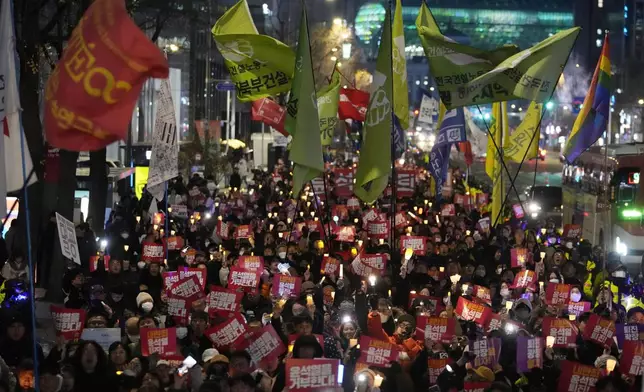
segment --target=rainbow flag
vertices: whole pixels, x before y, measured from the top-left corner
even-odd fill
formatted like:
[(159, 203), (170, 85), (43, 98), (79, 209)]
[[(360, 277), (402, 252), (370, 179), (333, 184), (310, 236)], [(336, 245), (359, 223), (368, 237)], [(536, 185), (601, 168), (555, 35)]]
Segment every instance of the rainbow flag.
[(573, 128), (568, 138), (563, 154), (568, 162), (571, 163), (583, 152), (594, 144), (607, 129), (610, 107), (610, 91), (611, 69), (608, 35), (606, 35), (603, 46), (601, 55), (593, 76), (591, 84), (586, 97), (584, 101), (582, 109), (575, 121)]

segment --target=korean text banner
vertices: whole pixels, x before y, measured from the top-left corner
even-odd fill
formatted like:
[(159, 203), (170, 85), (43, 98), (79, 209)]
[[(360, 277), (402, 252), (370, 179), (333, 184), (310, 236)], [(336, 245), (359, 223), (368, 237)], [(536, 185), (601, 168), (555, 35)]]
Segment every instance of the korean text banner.
[(68, 309), (52, 305), (50, 308), (51, 315), (54, 322), (54, 327), (57, 336), (61, 336), (70, 341), (74, 341), (80, 337), (84, 326), (86, 315), (85, 311), (80, 309)]
[(339, 359), (298, 359), (290, 358), (286, 360), (286, 387), (289, 392), (303, 392), (323, 390), (327, 390), (338, 386)]
[(562, 361), (560, 366), (561, 372), (558, 385), (557, 392), (595, 392), (595, 384), (601, 376), (602, 370), (594, 367), (571, 361)]
[(230, 8), (215, 24), (212, 31), (216, 44), (223, 57), (232, 80), (236, 86), (238, 100), (247, 102), (289, 91), (295, 63), (295, 55), (292, 49), (281, 42), (271, 37), (258, 34), (255, 26), (246, 0), (240, 0), (237, 4)]
[(399, 349), (391, 343), (375, 339), (365, 336), (361, 336), (360, 339), (361, 353), (358, 362), (366, 364), (370, 366), (389, 367), (392, 361), (397, 361), (399, 354)]
[(133, 110), (143, 84), (149, 78), (167, 78), (169, 73), (167, 61), (159, 49), (150, 41), (129, 16), (122, 0), (98, 0), (93, 2), (73, 31), (62, 58), (48, 79), (45, 90), (45, 127), (48, 143), (55, 147), (73, 151), (95, 151), (126, 137)]
[(140, 336), (141, 352), (143, 356), (148, 356), (153, 354), (166, 355), (171, 355), (177, 353), (177, 347), (176, 328), (143, 328), (140, 332)]
[(208, 311), (212, 318), (216, 313), (230, 313), (239, 311), (241, 306), (241, 302), (244, 295), (243, 293), (231, 290), (228, 290), (219, 286), (211, 286), (207, 298)]
[(240, 313), (236, 313), (233, 317), (224, 322), (214, 326), (204, 332), (204, 334), (213, 344), (217, 349), (227, 349), (242, 337), (247, 330), (247, 324), (244, 318)]

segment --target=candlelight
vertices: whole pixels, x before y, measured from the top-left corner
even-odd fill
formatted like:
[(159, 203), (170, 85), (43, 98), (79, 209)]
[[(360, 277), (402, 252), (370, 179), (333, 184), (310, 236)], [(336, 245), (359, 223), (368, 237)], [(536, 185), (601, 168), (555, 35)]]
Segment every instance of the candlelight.
[(543, 260), (544, 260), (545, 256), (546, 256), (546, 252), (540, 252), (540, 259)]
[(544, 287), (544, 282), (542, 281), (539, 282), (540, 290), (542, 291)]
[[(190, 220), (191, 225), (194, 225), (195, 221), (194, 217), (191, 217)], [(156, 224), (155, 226), (157, 226)], [(156, 231), (156, 228), (155, 229)]]
[(376, 374), (375, 378), (374, 379), (374, 386), (375, 388), (379, 388), (384, 380), (384, 379), (380, 374)]
[(278, 235), (279, 238), (283, 238), (283, 232), (279, 232)]
[(368, 279), (370, 283), (370, 284), (372, 287), (375, 286), (376, 282), (376, 276), (372, 275), (370, 275)]
[(310, 213), (311, 217), (314, 217), (315, 215), (315, 211), (311, 211)]
[(126, 253), (129, 249), (129, 245), (125, 244), (127, 245), (124, 245), (124, 249)]
[(278, 202), (278, 206), (282, 207), (283, 203), (284, 202), (280, 201)]
[(441, 273), (445, 271), (445, 267), (441, 266), (440, 268), (439, 266), (439, 270)]
[(471, 231), (470, 230), (466, 230), (466, 234), (468, 237), (471, 233)]
[(154, 231), (157, 231), (158, 230), (158, 226), (159, 225), (155, 224), (153, 226)]
[(136, 220), (138, 224), (139, 223), (141, 219), (141, 217), (140, 216), (136, 216)]
[(288, 352), (291, 353), (293, 352), (294, 345), (293, 344), (289, 344), (288, 347)]
[(292, 220), (289, 216), (289, 218), (287, 218), (287, 224), (289, 224), (293, 221)]
[(308, 206), (306, 207), (310, 207), (311, 203), (310, 201), (307, 201), (306, 205)]
[(424, 211), (423, 212), (423, 208), (419, 208), (418, 210), (418, 214), (421, 215), (422, 215)]
[(379, 243), (380, 245), (384, 244), (384, 239), (382, 238), (379, 239)]
[(267, 216), (269, 217), (267, 218), (272, 218), (272, 214), (270, 211)]
[(505, 308), (506, 306), (506, 310), (508, 310), (512, 309), (513, 305), (513, 302), (511, 301), (506, 301)]
[(307, 297), (307, 305), (313, 305), (313, 296), (310, 294), (308, 294)]
[(413, 206), (413, 210), (416, 211), (418, 210), (418, 207), (417, 206)]
[(363, 240), (358, 240), (357, 243), (359, 248), (362, 248), (363, 242)]
[(450, 279), (452, 283), (452, 284), (456, 284), (461, 278), (462, 277), (458, 274), (456, 274), (451, 276), (450, 275)]
[(358, 343), (358, 339), (350, 339), (349, 346), (352, 347), (356, 346)]
[(406, 261), (409, 261), (413, 255), (414, 252), (412, 248), (406, 248), (405, 251), (404, 257)]
[(544, 228), (541, 229), (541, 234), (544, 235), (545, 235), (547, 230)]
[(330, 293), (333, 300), (335, 299), (335, 291), (333, 291)]
[(556, 340), (554, 336), (547, 336), (546, 341), (546, 347), (548, 348), (552, 348), (554, 346), (555, 340)]
[(469, 285), (468, 284), (464, 284), (463, 286), (462, 284), (462, 291), (464, 295), (467, 291), (469, 287)]
[(388, 297), (391, 298), (391, 289), (389, 289), (388, 292)]
[(318, 222), (316, 221), (318, 221), (318, 217), (314, 217), (314, 221)]
[(341, 280), (343, 277), (343, 264), (340, 264), (340, 268), (339, 277)]
[(358, 218), (354, 218), (354, 222), (356, 225), (359, 221), (359, 219)]
[(171, 213), (172, 212), (172, 208), (170, 205), (167, 209), (168, 213)]
[(304, 216), (304, 212), (302, 211), (300, 211), (300, 216), (303, 217)]
[(616, 360), (611, 358), (610, 358), (606, 360), (606, 368), (609, 374), (610, 373), (615, 369), (616, 364)]
[(423, 223), (424, 225), (428, 225), (428, 220), (424, 220)]
[(175, 232), (176, 234), (175, 230), (171, 230), (170, 234), (171, 232), (171, 236), (175, 236)]
[(424, 201), (425, 206), (426, 205), (428, 205), (428, 201), (429, 202), (426, 198)]
[(440, 219), (438, 215), (436, 215), (436, 220), (437, 224), (440, 224)]
[(575, 321), (576, 319), (576, 315), (574, 314), (570, 314), (569, 317), (569, 321)]

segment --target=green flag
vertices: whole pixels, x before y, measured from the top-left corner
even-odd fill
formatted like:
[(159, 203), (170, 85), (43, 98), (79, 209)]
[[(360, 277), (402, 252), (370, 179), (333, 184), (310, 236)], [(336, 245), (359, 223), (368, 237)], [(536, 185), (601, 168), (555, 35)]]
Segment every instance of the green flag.
[(289, 100), (287, 119), (292, 127), (289, 131), (293, 138), (291, 142), (290, 159), (294, 162), (293, 179), (294, 183), (293, 188), (294, 195), (297, 195), (305, 184), (323, 173), (324, 169), (323, 155), (318, 114), (317, 101), (311, 56), (306, 9), (303, 3), (300, 31), (296, 57), (294, 78)]
[(514, 54), (514, 48), (500, 48), (492, 52), (484, 52), (477, 49), (451, 42), (445, 37), (426, 28), (419, 29), (432, 74), (436, 81), (442, 100), (448, 109), (462, 106), (473, 105), (518, 99), (528, 99), (539, 103), (549, 99), (580, 29), (574, 28), (566, 30), (552, 36), (532, 47)]
[(406, 130), (409, 126), (409, 111), (408, 90), (405, 51), (405, 42), (401, 0), (396, 0), (396, 6), (394, 14), (392, 37), (393, 35), (392, 56), (393, 74), (394, 114), (397, 116), (403, 130)]
[(247, 102), (289, 91), (293, 74), (294, 54), (291, 48), (269, 36), (258, 34), (250, 13), (246, 0), (241, 0), (231, 8), (214, 24), (212, 32), (216, 45), (224, 58), (225, 64), (232, 80), (236, 84), (237, 98), (243, 102)]
[(370, 100), (366, 115), (359, 163), (356, 175), (356, 182), (354, 186), (354, 192), (359, 198), (368, 203), (373, 203), (382, 193), (386, 188), (391, 170), (391, 135), (393, 124), (392, 110), (393, 102), (392, 47), (391, 14), (389, 9), (387, 9), (381, 37), (377, 61), (370, 92)]
[[(428, 29), (433, 32), (440, 34), (440, 29), (437, 23), (429, 9), (426, 4), (424, 0), (422, 1), (420, 10), (415, 23), (418, 28), (422, 26)], [(421, 41), (422, 40), (422, 36), (420, 36)]]
[(327, 146), (332, 144), (333, 137), (335, 128), (338, 122), (338, 113), (340, 82), (340, 76), (339, 72), (333, 71), (331, 83), (321, 91), (317, 93), (317, 100), (321, 141), (323, 146)]
[(525, 118), (508, 139), (508, 143), (504, 148), (504, 156), (506, 160), (511, 160), (515, 162), (522, 162), (524, 158), (529, 160), (538, 157), (539, 149), (539, 128), (542, 113), (540, 104), (532, 102), (527, 110)]

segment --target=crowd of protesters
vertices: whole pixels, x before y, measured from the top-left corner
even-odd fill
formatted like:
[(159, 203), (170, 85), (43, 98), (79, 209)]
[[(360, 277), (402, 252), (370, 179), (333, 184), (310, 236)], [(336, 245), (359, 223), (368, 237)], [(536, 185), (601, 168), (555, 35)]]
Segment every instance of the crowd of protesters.
[[(212, 178), (192, 177), (186, 183), (180, 176), (169, 185), (168, 202), (125, 195), (116, 207), (98, 239), (85, 222), (76, 227), (81, 266), (70, 261), (64, 282), (65, 300), (56, 312), (82, 311), (83, 329), (119, 328), (121, 338), (108, 346), (60, 332), (55, 345), (44, 353), (40, 346), (33, 350), (33, 332), (27, 313), (5, 306), (0, 341), (0, 392), (31, 391), (37, 381), (42, 392), (163, 391), (252, 391), (273, 392), (306, 390), (383, 391), (550, 391), (575, 392), (640, 391), (644, 366), (644, 310), (641, 306), (641, 282), (629, 278), (617, 255), (577, 238), (568, 238), (549, 221), (528, 229), (520, 218), (508, 217), (494, 227), (485, 198), (478, 198), (456, 169), (451, 175), (453, 194), (436, 199), (422, 168), (405, 197), (392, 198), (389, 191), (373, 206), (366, 206), (342, 190), (352, 185), (337, 176), (338, 168), (350, 169), (353, 162), (332, 161), (322, 188), (312, 183), (299, 195), (291, 194), (291, 170), (281, 162), (272, 173), (257, 171), (243, 178), (236, 174), (231, 188), (217, 189)], [(23, 250), (11, 249), (1, 273), (7, 287), (30, 277)], [(320, 372), (329, 372), (330, 367), (315, 367), (313, 359), (332, 359), (334, 378), (318, 389)], [(294, 278), (285, 295), (274, 286), (281, 275)], [(199, 293), (186, 294), (190, 276), (201, 277)], [(239, 281), (232, 274), (251, 270), (248, 261), (264, 262)], [(228, 294), (230, 311), (222, 310), (216, 293)], [(405, 247), (406, 239), (424, 238), (421, 248)], [(150, 331), (163, 331), (160, 346), (150, 340)], [(15, 229), (7, 234), (7, 243), (22, 234)], [(198, 270), (201, 274), (179, 276), (177, 272)], [(373, 221), (387, 230), (373, 233)], [(278, 337), (272, 346), (265, 336)], [(197, 364), (183, 363), (190, 356)], [(263, 341), (271, 347), (255, 347)], [(174, 347), (172, 355), (162, 351)]]

